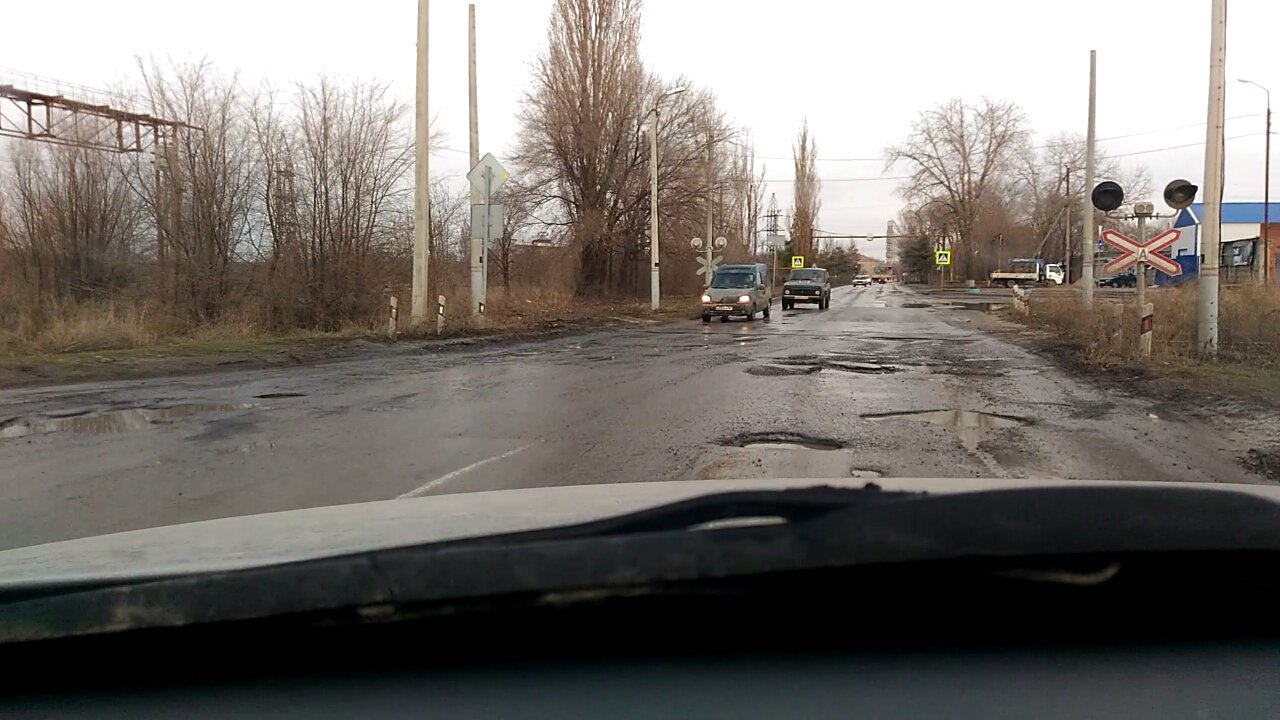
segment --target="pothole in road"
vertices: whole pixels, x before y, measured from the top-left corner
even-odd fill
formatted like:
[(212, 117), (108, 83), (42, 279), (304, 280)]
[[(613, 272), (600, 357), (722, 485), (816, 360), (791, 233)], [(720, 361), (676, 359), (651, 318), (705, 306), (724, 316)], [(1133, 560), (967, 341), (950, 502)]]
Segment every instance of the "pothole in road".
[(758, 432), (740, 434), (723, 439), (719, 444), (729, 447), (768, 449), (792, 449), (801, 448), (811, 450), (829, 451), (842, 449), (846, 447), (845, 443), (838, 440), (788, 432)]
[(872, 362), (856, 361), (850, 361), (847, 354), (827, 356), (801, 355), (778, 359), (776, 364), (792, 368), (803, 368), (805, 372), (788, 374), (811, 374), (825, 370), (829, 370), (859, 374), (891, 374), (901, 372), (901, 368), (893, 365)]
[(823, 369), (817, 365), (801, 365), (791, 366), (769, 365), (760, 365), (748, 368), (744, 371), (750, 375), (764, 377), (773, 377), (794, 376), (811, 375), (819, 372)]
[(253, 404), (199, 404), (183, 405), (161, 408), (137, 408), (114, 411), (32, 420), (13, 419), (0, 426), (0, 439), (12, 439), (35, 435), (62, 432), (81, 434), (93, 434), (116, 433), (142, 429), (152, 425), (161, 424), (200, 414), (230, 412), (253, 408)]
[(901, 304), (901, 308), (914, 309), (924, 309), (933, 307), (933, 305), (928, 303), (911, 302)]
[(257, 399), (280, 399), (306, 397), (306, 393), (294, 392), (271, 392), (253, 396)]

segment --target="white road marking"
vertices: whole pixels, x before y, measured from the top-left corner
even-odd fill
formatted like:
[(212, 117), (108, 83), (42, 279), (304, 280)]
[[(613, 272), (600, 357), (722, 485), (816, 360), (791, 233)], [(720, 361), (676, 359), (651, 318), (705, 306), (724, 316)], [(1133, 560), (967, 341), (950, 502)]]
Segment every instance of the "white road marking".
[(413, 490), (397, 496), (397, 500), (417, 497), (438, 488), (462, 475), (485, 465), (511, 457), (532, 447), (538, 443), (531, 443), (506, 452), (476, 462), (445, 474)]

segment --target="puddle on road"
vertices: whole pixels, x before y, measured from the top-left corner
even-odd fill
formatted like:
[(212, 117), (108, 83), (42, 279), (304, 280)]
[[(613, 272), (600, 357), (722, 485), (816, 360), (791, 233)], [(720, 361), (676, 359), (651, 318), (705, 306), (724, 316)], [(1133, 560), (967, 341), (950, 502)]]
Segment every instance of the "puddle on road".
[(270, 392), (253, 396), (257, 399), (281, 399), (306, 397), (306, 393), (294, 392)]
[(0, 439), (13, 439), (33, 435), (63, 432), (79, 434), (99, 434), (127, 432), (200, 414), (230, 412), (253, 408), (253, 404), (193, 404), (161, 408), (140, 408), (94, 413), (83, 413), (67, 416), (25, 421), (19, 418), (0, 426)]
[(911, 302), (901, 304), (901, 308), (914, 309), (924, 309), (933, 307), (933, 305), (928, 303)]
[(866, 414), (862, 418), (872, 420), (886, 420), (901, 419), (916, 420), (946, 427), (955, 431), (965, 448), (971, 450), (976, 450), (979, 444), (996, 431), (1029, 425), (1033, 421), (1016, 416), (965, 410), (944, 410), (908, 411)]

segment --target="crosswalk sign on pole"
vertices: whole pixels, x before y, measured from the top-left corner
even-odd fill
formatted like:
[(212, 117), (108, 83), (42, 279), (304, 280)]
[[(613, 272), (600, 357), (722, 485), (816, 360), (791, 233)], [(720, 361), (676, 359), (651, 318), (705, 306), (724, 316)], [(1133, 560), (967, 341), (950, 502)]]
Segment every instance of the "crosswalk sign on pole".
[(805, 267), (805, 256), (791, 256), (791, 268), (796, 269), (801, 269)]
[(935, 251), (935, 264), (939, 266), (949, 266), (951, 263), (951, 251)]

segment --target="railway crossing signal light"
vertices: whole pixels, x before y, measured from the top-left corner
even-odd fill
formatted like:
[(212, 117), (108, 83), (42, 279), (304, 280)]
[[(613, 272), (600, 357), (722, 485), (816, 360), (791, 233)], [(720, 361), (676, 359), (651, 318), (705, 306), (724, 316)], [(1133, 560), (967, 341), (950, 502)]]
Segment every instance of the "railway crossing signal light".
[(1190, 206), (1194, 201), (1199, 189), (1197, 186), (1184, 179), (1175, 179), (1168, 184), (1164, 191), (1164, 199), (1168, 206), (1175, 210), (1181, 210)]
[(1120, 185), (1112, 181), (1105, 181), (1098, 184), (1093, 190), (1091, 196), (1092, 203), (1095, 208), (1105, 213), (1115, 210), (1123, 203), (1124, 191)]

